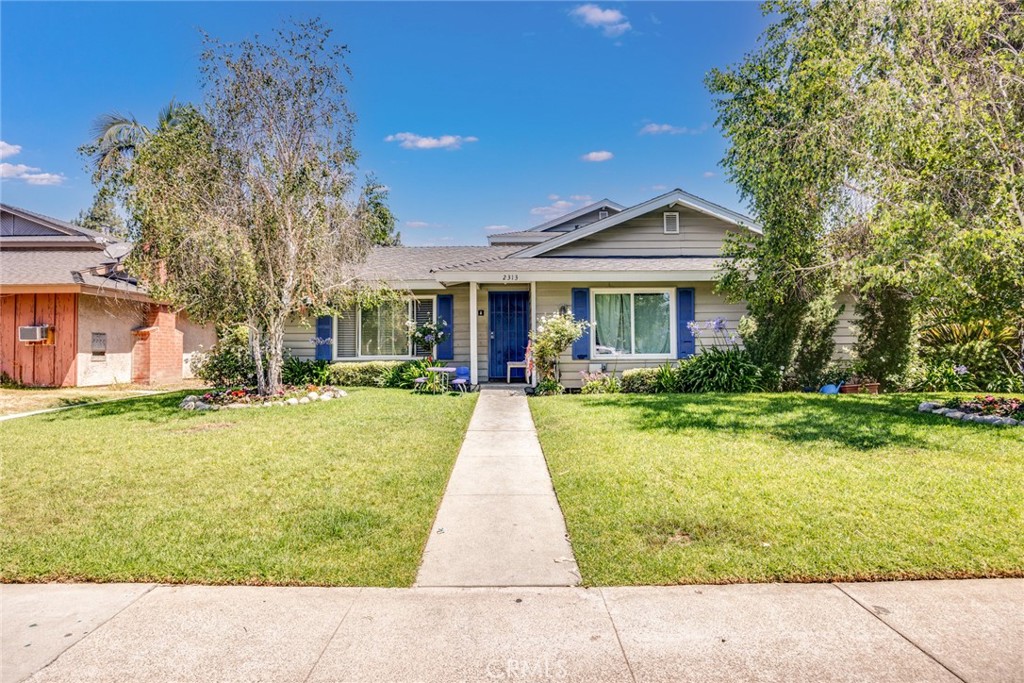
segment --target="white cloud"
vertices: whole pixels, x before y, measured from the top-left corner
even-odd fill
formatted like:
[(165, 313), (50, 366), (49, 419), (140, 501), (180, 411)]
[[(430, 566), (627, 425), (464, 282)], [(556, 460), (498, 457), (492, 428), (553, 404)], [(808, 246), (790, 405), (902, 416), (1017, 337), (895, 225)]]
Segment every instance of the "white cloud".
[(487, 225), (489, 226), (484, 226), (483, 230), (488, 231), (495, 232), (510, 231), (513, 229), (507, 225)]
[(616, 38), (630, 31), (632, 27), (626, 16), (621, 11), (614, 9), (604, 9), (595, 4), (589, 3), (575, 7), (569, 14), (584, 25), (601, 30), (606, 37)]
[(662, 134), (677, 135), (683, 134), (696, 135), (704, 133), (708, 128), (708, 124), (703, 124), (697, 128), (691, 128), (684, 126), (676, 126), (669, 124), (648, 123), (640, 129), (638, 134), (643, 135), (658, 135)]
[(0, 159), (1, 159), (16, 155), (21, 152), (22, 148), (21, 146), (8, 143), (0, 139)]
[(534, 216), (538, 216), (546, 221), (569, 213), (585, 206), (593, 202), (591, 195), (581, 194), (574, 194), (569, 196), (568, 199), (562, 199), (558, 194), (550, 194), (547, 199), (552, 200), (550, 204), (534, 207), (530, 209), (530, 214)]
[(657, 191), (663, 191), (667, 189), (668, 189), (666, 185), (662, 184), (655, 184), (657, 185), (653, 185), (651, 189)]
[(602, 150), (590, 152), (581, 156), (581, 160), (588, 162), (603, 162), (612, 159), (614, 155), (609, 151)]
[(423, 228), (432, 227), (433, 224), (425, 221), (405, 221), (404, 224), (406, 227), (413, 228)]
[(574, 202), (563, 200), (558, 200), (549, 205), (535, 207), (530, 210), (531, 215), (541, 216), (548, 219), (568, 213), (576, 207)]
[(704, 178), (711, 178), (716, 176), (716, 173), (712, 171), (706, 171), (702, 174)]
[(451, 150), (458, 149), (465, 143), (477, 142), (478, 138), (474, 136), (444, 135), (437, 137), (423, 136), (408, 132), (400, 132), (386, 137), (385, 142), (399, 142), (401, 147), (405, 149), (447, 149)]
[(24, 164), (12, 164), (4, 162), (0, 164), (0, 178), (11, 180), (22, 180), (31, 185), (60, 185), (66, 178), (61, 174), (46, 173), (40, 172), (40, 168), (28, 166)]

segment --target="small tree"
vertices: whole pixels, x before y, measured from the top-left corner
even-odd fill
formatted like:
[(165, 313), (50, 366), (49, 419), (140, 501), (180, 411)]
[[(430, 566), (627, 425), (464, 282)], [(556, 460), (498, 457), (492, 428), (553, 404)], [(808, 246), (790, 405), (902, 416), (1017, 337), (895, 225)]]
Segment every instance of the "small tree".
[(538, 322), (537, 329), (530, 332), (529, 362), (536, 370), (541, 385), (552, 387), (559, 386), (560, 376), (558, 365), (559, 356), (583, 335), (589, 325), (587, 321), (576, 319), (570, 311), (542, 316)]
[(202, 109), (186, 105), (176, 110), (175, 125), (162, 127), (139, 145), (127, 176), (128, 202), (139, 229), (139, 246), (132, 255), (134, 270), (144, 276), (156, 295), (186, 307), (195, 319), (225, 324), (240, 323), (247, 325), (259, 391), (264, 395), (280, 388), (285, 320), (299, 312), (326, 312), (348, 304), (356, 294), (355, 269), (372, 243), (365, 217), (352, 197), (356, 153), (351, 144), (354, 117), (347, 106), (345, 48), (330, 41), (331, 31), (315, 20), (279, 29), (269, 43), (257, 38), (228, 45), (206, 35), (202, 63), (206, 100)]
[(116, 203), (108, 187), (100, 187), (90, 208), (80, 212), (78, 216), (73, 222), (81, 227), (103, 233), (117, 239), (124, 239), (128, 237), (125, 221), (118, 212)]

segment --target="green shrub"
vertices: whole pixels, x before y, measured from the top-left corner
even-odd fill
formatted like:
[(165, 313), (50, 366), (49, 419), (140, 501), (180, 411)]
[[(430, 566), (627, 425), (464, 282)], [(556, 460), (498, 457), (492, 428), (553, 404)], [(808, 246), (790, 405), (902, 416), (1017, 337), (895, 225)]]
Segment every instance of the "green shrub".
[(319, 386), (331, 383), (332, 375), (329, 361), (323, 360), (305, 360), (289, 355), (285, 360), (282, 369), (282, 384), (296, 386), (314, 384)]
[[(410, 389), (415, 387), (415, 380), (421, 377), (428, 376), (428, 368), (441, 365), (441, 363), (428, 361), (424, 359), (402, 362), (386, 370), (380, 377), (378, 386), (389, 388), (395, 388)], [(429, 382), (425, 389), (441, 389), (435, 383)]]
[(332, 364), (329, 368), (331, 384), (353, 387), (357, 386), (376, 387), (392, 385), (385, 382), (391, 381), (394, 369), (407, 364), (407, 362), (399, 361), (369, 361), (367, 362), (340, 362)]
[(622, 393), (651, 394), (656, 393), (656, 390), (660, 368), (634, 368), (623, 371), (621, 377), (621, 389)]
[(559, 395), (565, 392), (564, 387), (557, 381), (553, 379), (546, 379), (538, 382), (535, 389), (534, 394), (538, 396), (553, 395)]
[(986, 320), (972, 320), (964, 322), (950, 321), (946, 316), (934, 311), (927, 315), (929, 321), (919, 330), (920, 354), (925, 363), (933, 365), (946, 361), (965, 366), (981, 385), (1011, 386), (1020, 380), (1019, 365), (1019, 342), (1016, 330), (1011, 326), (1002, 326)]
[(209, 384), (220, 387), (243, 386), (252, 386), (256, 384), (256, 367), (250, 351), (248, 329), (243, 326), (233, 326), (219, 330), (219, 339), (210, 352), (194, 355), (192, 362), (192, 369), (195, 376)]
[(834, 337), (842, 307), (837, 308), (834, 296), (822, 296), (811, 302), (802, 324), (800, 334), (797, 339), (794, 357), (790, 371), (792, 377), (799, 388), (817, 388), (825, 383), (824, 376), (835, 349)]
[(654, 393), (677, 393), (681, 391), (681, 378), (678, 368), (669, 363), (665, 363), (654, 370)]
[(602, 372), (591, 373), (583, 372), (581, 394), (599, 394), (620, 393), (622, 386), (621, 381), (613, 375)]
[(733, 393), (759, 391), (762, 387), (762, 370), (753, 361), (747, 351), (738, 348), (722, 349), (715, 347), (704, 348), (701, 353), (681, 362), (678, 370), (680, 391), (696, 393), (713, 392), (729, 392)]

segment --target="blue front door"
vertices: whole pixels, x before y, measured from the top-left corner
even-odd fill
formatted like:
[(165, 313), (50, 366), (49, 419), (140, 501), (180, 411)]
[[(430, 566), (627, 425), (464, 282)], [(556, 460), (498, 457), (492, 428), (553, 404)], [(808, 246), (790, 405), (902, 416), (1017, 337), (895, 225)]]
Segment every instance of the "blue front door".
[[(524, 361), (526, 348), (529, 340), (530, 314), (529, 293), (520, 291), (490, 291), (489, 296), (489, 335), (488, 374), (490, 379), (505, 381), (508, 361)], [(525, 379), (525, 370), (521, 368), (512, 369), (512, 379)]]

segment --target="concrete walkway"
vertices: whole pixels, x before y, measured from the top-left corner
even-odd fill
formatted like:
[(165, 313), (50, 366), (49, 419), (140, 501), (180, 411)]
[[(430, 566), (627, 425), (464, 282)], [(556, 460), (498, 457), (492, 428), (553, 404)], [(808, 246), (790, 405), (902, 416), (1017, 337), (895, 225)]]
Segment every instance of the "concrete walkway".
[(416, 585), (423, 587), (577, 586), (580, 578), (561, 514), (525, 396), (520, 388), (483, 387), (426, 546)]
[(1, 681), (65, 682), (118, 681), (282, 681), (587, 681), (924, 681), (1010, 682), (1024, 679), (1024, 579), (855, 584), (779, 584), (629, 588), (424, 588), (400, 589), (228, 587), (103, 584), (0, 585), (2, 625)]

